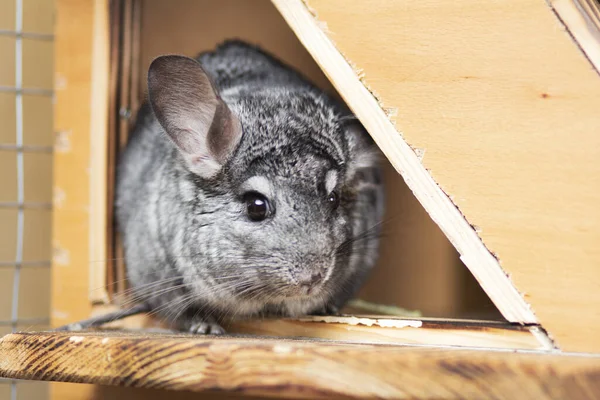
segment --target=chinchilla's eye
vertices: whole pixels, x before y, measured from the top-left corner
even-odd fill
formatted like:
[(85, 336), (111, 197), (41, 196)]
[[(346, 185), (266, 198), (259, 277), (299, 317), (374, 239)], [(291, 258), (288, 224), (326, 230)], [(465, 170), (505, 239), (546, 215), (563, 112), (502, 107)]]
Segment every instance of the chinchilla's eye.
[(327, 200), (327, 201), (331, 208), (334, 210), (338, 208), (340, 201), (338, 193), (335, 191), (333, 191), (328, 195)]
[(248, 216), (250, 220), (257, 222), (261, 221), (267, 218), (271, 213), (271, 207), (269, 202), (267, 198), (261, 194), (257, 192), (249, 192), (244, 195), (244, 202), (246, 206), (246, 211)]

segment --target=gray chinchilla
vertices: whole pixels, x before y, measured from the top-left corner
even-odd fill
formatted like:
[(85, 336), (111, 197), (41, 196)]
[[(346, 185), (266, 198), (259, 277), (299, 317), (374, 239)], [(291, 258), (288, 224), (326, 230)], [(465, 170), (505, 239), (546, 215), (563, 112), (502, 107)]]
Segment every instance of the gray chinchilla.
[(262, 315), (298, 316), (303, 314), (334, 313), (355, 294), (376, 261), (383, 207), (383, 188), (377, 148), (353, 115), (294, 71), (260, 49), (239, 41), (229, 41), (195, 59), (173, 55), (157, 57), (150, 65), (148, 79), (148, 103), (143, 106), (117, 169), (116, 218), (123, 240), (128, 277), (135, 299), (180, 330), (202, 333), (223, 333), (218, 323), (224, 319)]

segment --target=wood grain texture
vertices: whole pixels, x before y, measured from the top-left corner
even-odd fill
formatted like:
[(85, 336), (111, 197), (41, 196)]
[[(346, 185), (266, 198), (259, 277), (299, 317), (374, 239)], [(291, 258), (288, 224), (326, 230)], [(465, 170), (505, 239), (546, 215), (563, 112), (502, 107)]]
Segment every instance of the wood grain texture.
[(551, 342), (538, 340), (538, 327), (516, 327), (506, 324), (453, 322), (446, 320), (411, 320), (383, 317), (359, 317), (311, 317), (299, 320), (286, 319), (237, 321), (226, 327), (228, 333), (247, 334), (282, 338), (299, 337), (331, 340), (348, 343), (421, 345), (455, 346), (506, 349), (551, 350)]
[[(391, 163), (402, 176), (421, 204), (450, 240), (460, 254), (463, 261), (503, 315), (509, 322), (538, 323), (534, 314), (499, 266), (498, 261), (483, 244), (473, 228), (433, 179), (421, 162), (420, 157), (398, 133), (388, 116), (390, 109), (383, 110), (381, 103), (361, 81), (361, 73), (343, 57), (322, 29), (329, 31), (325, 23), (316, 20), (301, 0), (273, 0), (279, 10), (308, 50), (328, 76), (346, 102), (361, 121)], [(393, 14), (386, 13), (376, 17), (387, 18), (394, 18)], [(357, 21), (358, 26), (365, 26), (364, 21)], [(354, 4), (349, 9), (344, 2), (344, 7), (348, 10), (353, 10)], [(360, 14), (351, 14), (356, 18), (361, 18)], [(361, 6), (365, 7), (366, 3), (355, 3)], [(395, 74), (389, 84), (394, 84)], [(378, 61), (381, 57), (373, 55)], [(371, 9), (372, 3), (367, 8)]]
[(193, 391), (214, 390), (262, 395), (311, 398), (434, 398), (439, 399), (472, 398), (588, 399), (600, 397), (600, 358), (575, 356), (407, 347), (338, 344), (326, 344), (308, 341), (197, 337), (182, 335), (144, 335), (104, 332), (92, 333), (64, 333), (10, 334), (0, 340), (0, 350), (5, 356), (0, 359), (0, 376), (18, 378)]
[(95, 267), (95, 265), (106, 265), (107, 243), (107, 218), (108, 150), (108, 132), (109, 118), (108, 114), (109, 100), (109, 69), (110, 59), (109, 54), (110, 44), (108, 16), (109, 12), (108, 0), (94, 0), (94, 11), (92, 24), (93, 30), (93, 39), (91, 43), (91, 70), (90, 139), (89, 179), (90, 201), (89, 209), (90, 219), (89, 242), (90, 250), (90, 262), (88, 267), (90, 271), (90, 288), (96, 289), (89, 292), (89, 300), (93, 302), (108, 301), (108, 293), (105, 287), (106, 283), (106, 272)]
[[(455, 346), (473, 348), (517, 349), (526, 350), (552, 350), (552, 344), (538, 328), (515, 325), (503, 322), (466, 320), (454, 320), (423, 318), (414, 319), (386, 316), (352, 314), (338, 317), (324, 317), (314, 316), (297, 319), (259, 319), (237, 320), (224, 323), (223, 326), (228, 333), (235, 335), (241, 334), (277, 338), (291, 338), (320, 339), (351, 343), (382, 344)], [(131, 330), (140, 329), (148, 330), (169, 328), (158, 320), (146, 315), (137, 315), (104, 325), (106, 328)], [(92, 315), (99, 316), (118, 311), (117, 307), (109, 305), (94, 306)]]
[(89, 216), (90, 196), (90, 176), (88, 172), (91, 143), (90, 141), (91, 113), (90, 109), (92, 76), (90, 68), (92, 62), (93, 20), (93, 1), (58, 0), (56, 4), (57, 16), (55, 43), (56, 102), (54, 109), (55, 130), (57, 134), (56, 150), (54, 154), (54, 192), (53, 237), (54, 254), (52, 269), (52, 291), (62, 295), (52, 297), (53, 323), (61, 325), (73, 319), (83, 318), (90, 314), (90, 305), (84, 300), (88, 298), (89, 274), (88, 266), (90, 258), (89, 243), (90, 220)]
[(117, 161), (122, 150), (126, 145), (129, 132), (135, 120), (135, 115), (139, 107), (138, 88), (139, 55), (140, 33), (141, 0), (122, 0), (111, 2), (109, 19), (110, 29), (110, 76), (111, 90), (109, 96), (109, 128), (107, 136), (108, 144), (108, 164), (106, 200), (107, 204), (106, 227), (106, 248), (105, 263), (95, 264), (99, 274), (104, 272), (107, 291), (111, 301), (115, 293), (122, 293), (127, 287), (127, 283), (123, 250), (114, 213), (114, 198)]
[[(105, 4), (102, 0), (56, 0), (55, 60), (55, 87), (54, 128), (57, 136), (54, 155), (54, 191), (52, 288), (52, 322), (55, 326), (87, 317), (92, 310), (88, 300), (90, 291), (90, 260), (94, 260), (94, 249), (102, 250), (102, 238), (91, 236), (92, 226), (102, 231), (102, 212), (96, 208), (98, 215), (92, 213), (92, 196), (97, 195), (96, 201), (103, 201), (103, 195), (92, 188), (92, 181), (102, 175), (103, 161), (101, 155), (91, 156), (92, 149), (102, 152), (102, 137), (93, 137), (93, 133), (101, 132), (107, 120), (106, 114), (102, 115), (104, 104), (92, 98), (109, 87), (98, 73), (102, 76), (103, 60), (93, 53), (98, 50), (99, 30), (97, 17), (102, 17), (102, 13), (98, 14), (98, 8)], [(80, 387), (67, 391), (51, 387), (53, 398), (62, 400), (85, 397), (91, 393), (89, 388)], [(92, 169), (91, 160), (98, 163)], [(103, 253), (98, 259), (104, 259)]]
[(164, 399), (173, 400), (266, 400), (273, 397), (252, 397), (244, 394), (240, 394), (217, 391), (198, 392), (137, 388), (118, 386), (94, 385), (86, 384), (55, 382), (52, 386), (58, 386), (66, 392), (70, 389), (75, 389), (80, 386), (85, 387), (93, 387), (93, 392), (90, 396), (85, 398), (77, 397), (71, 397), (60, 400), (166, 400)]
[[(428, 0), (419, 2), (311, 0), (306, 2), (328, 34), (313, 33), (314, 25), (284, 11), (299, 1), (275, 1), (297, 34), (403, 176), (419, 200), (461, 253), (463, 260), (508, 320), (539, 320), (564, 350), (599, 351), (600, 313), (596, 312), (600, 303), (600, 177), (600, 112), (600, 78), (544, 1), (534, 0), (510, 0), (482, 5), (479, 1)], [(515, 296), (506, 296), (510, 288), (487, 273), (497, 269), (497, 263), (477, 261), (474, 243), (479, 239), (458, 220), (448, 220), (457, 210), (431, 187), (431, 176), (477, 230), (486, 247), (492, 251), (537, 315), (535, 319)], [(323, 41), (330, 37), (359, 74), (362, 81), (377, 97), (378, 104), (397, 111), (395, 130), (390, 132), (390, 121), (371, 107), (373, 95), (354, 87), (358, 77), (345, 74), (345, 67), (332, 62), (329, 48), (323, 49)], [(425, 152), (421, 165), (406, 150), (406, 144)], [(426, 168), (431, 175), (422, 176)]]
[(119, 2), (113, 1), (110, 3), (109, 18), (109, 23), (110, 27), (109, 36), (110, 43), (108, 108), (107, 155), (107, 192), (106, 196), (107, 204), (107, 213), (106, 218), (107, 230), (106, 255), (107, 263), (101, 263), (97, 268), (104, 271), (107, 282), (115, 282), (114, 284), (106, 285), (106, 292), (109, 298), (113, 298), (114, 292), (118, 290), (118, 282), (116, 266), (119, 262), (116, 258), (115, 254), (117, 253), (115, 240), (114, 213), (114, 193), (117, 158), (118, 138), (117, 130), (119, 114), (118, 111), (118, 90), (120, 78), (119, 69), (121, 30), (121, 18), (122, 8)]

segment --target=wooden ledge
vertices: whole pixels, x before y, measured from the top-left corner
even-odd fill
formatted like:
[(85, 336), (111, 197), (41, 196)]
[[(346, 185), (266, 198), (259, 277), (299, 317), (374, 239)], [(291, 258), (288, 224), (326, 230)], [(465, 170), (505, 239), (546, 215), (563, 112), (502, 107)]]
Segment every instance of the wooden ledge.
[[(454, 346), (474, 348), (522, 350), (554, 350), (553, 344), (538, 326), (527, 326), (498, 321), (458, 320), (427, 318), (409, 318), (385, 315), (374, 315), (355, 314), (335, 317), (330, 316), (322, 317), (313, 316), (296, 319), (261, 319), (239, 320), (224, 326), (227, 333), (279, 338), (294, 338), (319, 339), (358, 344), (419, 345)], [(145, 315), (137, 315), (105, 326), (114, 329), (165, 328), (159, 321)], [(113, 306), (104, 306), (96, 309), (95, 316), (119, 310)]]
[(349, 397), (358, 398), (484, 398), (492, 396), (497, 399), (530, 398), (535, 399), (581, 399), (600, 394), (600, 357), (499, 351), (463, 350), (444, 348), (332, 343), (302, 340), (222, 337), (209, 337), (103, 331), (75, 333), (61, 332), (20, 333), (7, 335), (0, 340), (0, 376), (4, 378), (73, 382), (193, 391), (214, 390), (244, 392), (250, 394), (313, 398)]
[(273, 319), (238, 321), (227, 327), (227, 331), (232, 333), (249, 334), (281, 338), (298, 337), (341, 341), (346, 343), (451, 346), (476, 347), (492, 349), (549, 350), (553, 348), (552, 344), (537, 326), (524, 326), (501, 322), (425, 319), (413, 319), (385, 316), (360, 316), (322, 317), (308, 317), (300, 319)]

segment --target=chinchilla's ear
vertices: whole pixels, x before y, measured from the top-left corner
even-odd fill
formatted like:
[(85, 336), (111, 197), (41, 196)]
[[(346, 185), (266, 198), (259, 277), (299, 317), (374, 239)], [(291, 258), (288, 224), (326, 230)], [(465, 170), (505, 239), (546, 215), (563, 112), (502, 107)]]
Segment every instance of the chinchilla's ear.
[(204, 178), (210, 178), (217, 174), (238, 145), (242, 135), (241, 123), (219, 96), (206, 73), (196, 60), (182, 56), (170, 55), (156, 58), (149, 67), (148, 82), (149, 100), (156, 117), (168, 135), (181, 152), (190, 171)]

